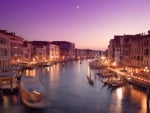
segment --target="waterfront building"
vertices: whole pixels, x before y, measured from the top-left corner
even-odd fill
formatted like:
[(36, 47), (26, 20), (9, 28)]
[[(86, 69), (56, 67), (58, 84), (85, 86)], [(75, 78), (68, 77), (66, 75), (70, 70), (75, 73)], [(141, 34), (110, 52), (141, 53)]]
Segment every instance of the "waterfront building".
[(15, 35), (15, 33), (6, 33), (9, 35), (10, 41), (10, 54), (11, 56), (10, 61), (11, 65), (16, 65), (22, 62), (23, 54), (22, 49), (23, 45), (23, 41), (24, 39), (20, 37)]
[(24, 41), (23, 44), (22, 53), (23, 51), (23, 62), (30, 62), (31, 60), (32, 46), (32, 44), (28, 41)]
[(31, 52), (32, 61), (36, 61), (39, 62), (46, 60), (47, 56), (47, 45), (50, 43), (47, 41), (31, 41), (32, 47), (32, 54)]
[(122, 50), (122, 62), (124, 66), (132, 66), (133, 64), (131, 62), (131, 57), (132, 53), (131, 55), (132, 51), (131, 52), (132, 49), (133, 39), (137, 37), (139, 35), (124, 35), (123, 37)]
[(123, 57), (127, 56), (122, 54), (124, 54), (123, 49), (123, 41), (124, 37), (122, 36), (115, 36), (114, 41), (114, 46), (113, 44), (114, 48), (114, 59), (113, 63), (115, 63), (117, 65), (121, 66), (123, 63)]
[(144, 66), (146, 66), (150, 67), (150, 31), (148, 31), (148, 35), (145, 35), (143, 38), (143, 62)]
[(8, 70), (10, 62), (10, 40), (8, 35), (6, 35), (6, 31), (4, 30), (0, 30), (0, 72)]
[(130, 67), (131, 67), (129, 72), (136, 72), (137, 73), (141, 67), (144, 67), (143, 62), (143, 43), (142, 45), (143, 41), (143, 37), (140, 33), (139, 35), (136, 35), (136, 36), (132, 38), (132, 42), (130, 52), (131, 50), (130, 54), (131, 52), (130, 64), (131, 62)]
[(32, 53), (33, 57), (32, 61), (36, 61), (34, 60), (41, 62), (39, 61), (44, 61), (46, 58), (46, 46), (40, 46), (36, 47), (38, 46), (33, 46), (32, 52), (34, 53)]
[(114, 36), (114, 39), (111, 39), (109, 44), (108, 47), (108, 60), (112, 62), (110, 63), (117, 62), (115, 63), (119, 66), (120, 65), (125, 67), (128, 71), (128, 72), (133, 73), (131, 72), (136, 72), (136, 73), (141, 71), (146, 67), (150, 67), (150, 32), (147, 33), (149, 34), (143, 34), (145, 33), (140, 34), (130, 35)]
[(53, 61), (59, 60), (60, 54), (59, 46), (58, 46), (54, 44), (51, 44), (51, 43), (47, 45), (47, 54), (48, 60)]
[(87, 57), (89, 58), (93, 58), (98, 57), (98, 54), (96, 50), (92, 50), (89, 49), (85, 50), (87, 53)]
[[(15, 33), (10, 32), (12, 33), (5, 31), (7, 30), (2, 30), (0, 31), (3, 38), (5, 37), (6, 39), (7, 36), (7, 41), (5, 38), (5, 41), (1, 43), (6, 43), (7, 47), (8, 46), (6, 50), (6, 48), (4, 49), (5, 48), (2, 49), (3, 53), (3, 55), (9, 56), (9, 61), (6, 61), (7, 64), (12, 65), (16, 65), (22, 61), (22, 56), (23, 58), (22, 54), (23, 40), (24, 39), (20, 37), (15, 35)], [(8, 49), (9, 47), (9, 51)]]
[(32, 46), (32, 60), (34, 61), (38, 61), (42, 60), (43, 61), (47, 61), (58, 60), (60, 55), (60, 53), (59, 46), (58, 46), (54, 44), (52, 44), (48, 41), (33, 41), (31, 42)]
[(54, 44), (59, 46), (60, 50), (60, 59), (65, 60), (70, 60), (75, 59), (75, 44), (71, 42), (63, 41), (54, 41), (50, 43), (53, 44)]
[(101, 56), (102, 55), (102, 51), (95, 50), (83, 49), (75, 49), (75, 58), (78, 59), (91, 58), (97, 58)]
[(87, 54), (86, 50), (82, 49), (75, 49), (75, 58), (78, 59), (83, 59), (88, 57)]
[(111, 39), (108, 46), (108, 62), (110, 63), (114, 62), (115, 51), (114, 40), (115, 39)]

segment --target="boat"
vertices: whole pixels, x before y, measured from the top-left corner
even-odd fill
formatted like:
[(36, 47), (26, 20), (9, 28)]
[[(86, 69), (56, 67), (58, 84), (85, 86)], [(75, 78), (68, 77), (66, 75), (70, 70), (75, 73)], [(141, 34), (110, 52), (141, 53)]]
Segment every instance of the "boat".
[(117, 74), (111, 71), (105, 71), (102, 73), (102, 77), (112, 77), (116, 75)]
[(93, 79), (92, 81), (91, 77), (87, 76), (87, 77), (89, 84), (93, 86), (94, 84)]
[(125, 81), (123, 80), (120, 80), (112, 82), (111, 86), (114, 87), (120, 87), (124, 85), (125, 85)]
[(36, 69), (38, 67), (34, 65), (28, 65), (21, 68), (25, 69), (23, 70), (30, 69), (28, 70)]
[(37, 77), (25, 76), (24, 75), (21, 79), (20, 89), (20, 93), (21, 99), (24, 105), (28, 106), (26, 107), (35, 108), (45, 108), (46, 106), (45, 91), (42, 85), (38, 79)]
[(107, 85), (109, 80), (107, 79), (102, 79), (101, 82), (106, 85), (106, 83)]

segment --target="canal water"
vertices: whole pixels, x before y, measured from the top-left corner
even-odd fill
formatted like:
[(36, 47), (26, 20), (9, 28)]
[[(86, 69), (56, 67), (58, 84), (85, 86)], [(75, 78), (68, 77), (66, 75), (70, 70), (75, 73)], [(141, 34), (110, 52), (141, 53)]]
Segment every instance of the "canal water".
[[(4, 101), (0, 103), (0, 113), (147, 113), (146, 94), (144, 90), (131, 86), (133, 85), (127, 85), (120, 88), (114, 89), (110, 87), (106, 86), (101, 83), (101, 78), (95, 74), (94, 70), (90, 70), (87, 64), (91, 61), (89, 60), (83, 60), (81, 61), (70, 61), (63, 64), (65, 65), (59, 64), (57, 64), (50, 67), (42, 68), (44, 69), (32, 70), (27, 70), (26, 73), (27, 74), (31, 76), (38, 76), (40, 81), (44, 87), (46, 92), (46, 97), (48, 105), (45, 109), (41, 110), (33, 109), (28, 108), (23, 105), (20, 100), (19, 95), (13, 94), (15, 95), (4, 95), (3, 100), (4, 98)], [(87, 76), (91, 76), (93, 83), (89, 82), (87, 78)]]

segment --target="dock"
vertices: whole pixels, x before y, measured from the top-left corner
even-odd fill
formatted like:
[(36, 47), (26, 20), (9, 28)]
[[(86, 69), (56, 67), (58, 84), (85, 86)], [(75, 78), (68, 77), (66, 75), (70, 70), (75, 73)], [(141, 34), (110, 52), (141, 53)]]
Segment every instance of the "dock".
[(0, 85), (1, 83), (0, 87), (2, 90), (5, 89), (10, 89), (12, 93), (14, 88), (15, 89), (17, 87), (17, 83), (16, 80), (17, 74), (14, 72), (3, 72), (1, 73), (0, 74)]

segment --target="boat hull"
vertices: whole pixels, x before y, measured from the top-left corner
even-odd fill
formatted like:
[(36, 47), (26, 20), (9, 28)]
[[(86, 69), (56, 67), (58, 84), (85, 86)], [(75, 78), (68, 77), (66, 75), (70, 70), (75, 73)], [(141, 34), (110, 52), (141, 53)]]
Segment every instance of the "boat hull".
[[(28, 106), (26, 107), (35, 108), (45, 108), (46, 106), (46, 104), (45, 95), (43, 91), (39, 92), (41, 91), (36, 92), (36, 88), (35, 90), (33, 86), (32, 88), (32, 84), (36, 85), (35, 84), (35, 83), (30, 84), (30, 82), (28, 82), (28, 84), (27, 83), (27, 81), (25, 82), (22, 81), (20, 85), (20, 93), (21, 99), (24, 105)], [(26, 87), (24, 86), (26, 85), (29, 85), (30, 90)]]

